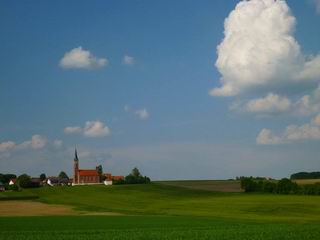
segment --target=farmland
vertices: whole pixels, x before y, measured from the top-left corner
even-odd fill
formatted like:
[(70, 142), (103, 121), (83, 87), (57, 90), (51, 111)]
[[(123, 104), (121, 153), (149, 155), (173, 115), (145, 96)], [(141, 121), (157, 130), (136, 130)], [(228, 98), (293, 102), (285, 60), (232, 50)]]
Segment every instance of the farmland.
[[(62, 205), (68, 207), (72, 212), (62, 216), (4, 217), (0, 217), (0, 238), (11, 239), (146, 239), (317, 239), (320, 235), (320, 196), (286, 195), (264, 194), (252, 194), (210, 191), (193, 188), (173, 186), (167, 183), (154, 183), (146, 185), (92, 186), (62, 187), (30, 189), (15, 193), (0, 193), (0, 199), (4, 200), (12, 197), (16, 199), (29, 197), (34, 200), (19, 200), (23, 202), (37, 202), (51, 206), (57, 206)], [(200, 182), (198, 188), (208, 185)], [(105, 216), (111, 214), (120, 216)], [(0, 204), (8, 201), (0, 201)], [(193, 181), (192, 186), (197, 184)]]

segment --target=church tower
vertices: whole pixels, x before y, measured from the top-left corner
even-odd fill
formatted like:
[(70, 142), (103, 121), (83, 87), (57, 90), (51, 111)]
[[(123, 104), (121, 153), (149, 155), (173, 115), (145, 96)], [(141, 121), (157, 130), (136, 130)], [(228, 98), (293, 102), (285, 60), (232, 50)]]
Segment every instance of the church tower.
[(73, 181), (74, 184), (78, 184), (79, 182), (79, 178), (78, 180), (79, 176), (78, 174), (79, 168), (79, 160), (77, 154), (77, 149), (75, 149), (74, 165), (74, 168)]

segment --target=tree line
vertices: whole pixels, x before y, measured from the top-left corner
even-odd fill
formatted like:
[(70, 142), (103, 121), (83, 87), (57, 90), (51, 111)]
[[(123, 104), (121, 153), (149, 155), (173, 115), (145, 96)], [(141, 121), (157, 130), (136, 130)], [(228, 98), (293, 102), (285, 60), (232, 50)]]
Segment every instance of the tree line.
[(320, 172), (297, 172), (299, 173), (295, 173), (290, 176), (290, 179), (320, 179)]
[(320, 183), (311, 184), (299, 185), (295, 182), (287, 178), (284, 178), (280, 180), (272, 180), (260, 179), (258, 180), (252, 177), (242, 177), (240, 178), (241, 184), (241, 188), (246, 192), (260, 192), (280, 194), (295, 194), (316, 195), (320, 195)]
[(145, 184), (150, 183), (150, 178), (146, 176), (142, 176), (138, 168), (135, 167), (132, 171), (130, 171), (132, 172), (123, 179), (115, 180), (114, 179), (113, 184), (117, 185), (124, 184)]

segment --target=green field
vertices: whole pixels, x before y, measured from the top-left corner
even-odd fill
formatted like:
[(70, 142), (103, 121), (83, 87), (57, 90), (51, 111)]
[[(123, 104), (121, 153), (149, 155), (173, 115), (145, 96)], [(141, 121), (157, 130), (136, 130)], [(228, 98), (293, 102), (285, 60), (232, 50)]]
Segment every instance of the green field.
[[(52, 204), (61, 204), (73, 206), (79, 212), (79, 216), (19, 217), (0, 217), (0, 239), (7, 239), (159, 239), (300, 239), (320, 239), (320, 196), (314, 196), (233, 193), (200, 190), (191, 188), (173, 186), (162, 183), (154, 183), (146, 185), (92, 186), (62, 187), (31, 189), (16, 193), (0, 193), (0, 200), (9, 197), (37, 197), (36, 201)], [(80, 214), (90, 211), (92, 215), (107, 213), (119, 213), (125, 216), (84, 216)]]

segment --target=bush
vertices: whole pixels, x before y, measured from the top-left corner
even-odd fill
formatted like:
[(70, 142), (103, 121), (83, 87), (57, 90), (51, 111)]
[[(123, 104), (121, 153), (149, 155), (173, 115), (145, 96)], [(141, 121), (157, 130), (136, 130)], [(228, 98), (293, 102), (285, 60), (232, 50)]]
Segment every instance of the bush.
[(293, 182), (289, 179), (288, 178), (284, 178), (279, 181), (278, 180), (277, 187), (277, 192), (282, 194), (297, 193), (298, 191), (298, 187), (297, 183)]
[(20, 186), (22, 188), (28, 188), (32, 187), (32, 184), (31, 177), (26, 174), (24, 174), (20, 175), (17, 179), (17, 183), (19, 187)]
[(12, 191), (18, 191), (19, 189), (19, 187), (15, 184), (11, 185), (7, 185), (6, 188), (7, 190)]
[(241, 180), (241, 188), (246, 192), (253, 192), (257, 191), (257, 184), (255, 180), (254, 181), (252, 177), (242, 177)]

